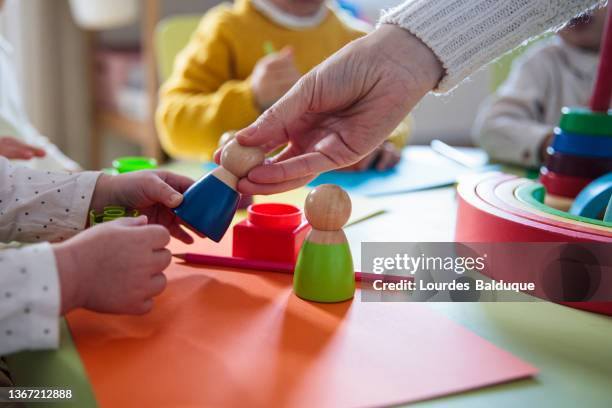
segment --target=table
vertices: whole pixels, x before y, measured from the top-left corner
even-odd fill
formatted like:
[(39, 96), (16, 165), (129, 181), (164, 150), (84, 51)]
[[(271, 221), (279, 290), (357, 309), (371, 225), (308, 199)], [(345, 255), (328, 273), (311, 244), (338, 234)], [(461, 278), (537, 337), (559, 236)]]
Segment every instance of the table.
[[(539, 368), (542, 372), (534, 378), (423, 402), (415, 405), (426, 407), (555, 406), (609, 406), (612, 401), (612, 318), (572, 309), (549, 303), (430, 303), (426, 305), (440, 312), (498, 346), (505, 349)], [(455, 191), (452, 187), (380, 198), (389, 212), (346, 229), (354, 257), (358, 261), (360, 257), (360, 242), (368, 241), (452, 241), (456, 212)], [(83, 369), (78, 358), (70, 348), (70, 340), (67, 332), (63, 331), (61, 351), (25, 352), (9, 358), (9, 363), (19, 385), (53, 385), (72, 384), (74, 388), (86, 382)], [(94, 402), (93, 396), (85, 392), (79, 403), (67, 404), (63, 406), (91, 406)]]

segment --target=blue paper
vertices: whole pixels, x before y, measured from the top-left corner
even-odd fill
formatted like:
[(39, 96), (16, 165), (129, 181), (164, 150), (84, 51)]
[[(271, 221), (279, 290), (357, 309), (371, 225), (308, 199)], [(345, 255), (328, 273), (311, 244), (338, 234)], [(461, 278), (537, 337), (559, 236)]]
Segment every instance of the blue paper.
[[(389, 195), (442, 187), (453, 185), (461, 175), (474, 171), (458, 164), (436, 153), (428, 146), (411, 146), (403, 150), (401, 162), (394, 168), (384, 171), (368, 170), (360, 172), (338, 171), (333, 171), (321, 174), (308, 185), (312, 187), (323, 184), (337, 184), (351, 193), (369, 196)], [(479, 149), (463, 149), (466, 154), (482, 157), (484, 153)], [(207, 163), (203, 166), (208, 170), (214, 168), (214, 164)], [(492, 170), (493, 166), (487, 166), (477, 170)]]

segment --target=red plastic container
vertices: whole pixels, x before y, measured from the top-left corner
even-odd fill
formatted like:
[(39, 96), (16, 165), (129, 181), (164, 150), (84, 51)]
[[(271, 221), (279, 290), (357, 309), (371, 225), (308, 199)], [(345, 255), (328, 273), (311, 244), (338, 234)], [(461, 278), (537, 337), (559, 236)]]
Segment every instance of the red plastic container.
[(295, 263), (302, 244), (311, 227), (304, 218), (301, 208), (286, 204), (268, 203), (250, 205), (247, 209), (248, 218), (233, 227), (233, 248), (232, 253), (233, 257), (280, 262)]

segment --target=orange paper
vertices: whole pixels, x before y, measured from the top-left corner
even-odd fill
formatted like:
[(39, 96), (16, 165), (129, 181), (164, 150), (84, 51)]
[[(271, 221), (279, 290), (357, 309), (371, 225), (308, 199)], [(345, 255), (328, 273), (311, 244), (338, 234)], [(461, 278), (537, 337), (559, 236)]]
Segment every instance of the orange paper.
[[(80, 310), (69, 315), (68, 321), (100, 407), (168, 407), (172, 406), (213, 407), (356, 407), (389, 405), (431, 398), (530, 376), (537, 372), (534, 368), (429, 309), (426, 305), (413, 303), (361, 303), (358, 291), (353, 301), (337, 304), (319, 304), (302, 301), (291, 292), (292, 277), (284, 274), (248, 272), (192, 266), (178, 262), (170, 266), (167, 272), (169, 282), (167, 290), (158, 298), (153, 313), (140, 317), (101, 315)], [(204, 241), (190, 247), (174, 242), (171, 249), (229, 255), (229, 237), (220, 244)]]

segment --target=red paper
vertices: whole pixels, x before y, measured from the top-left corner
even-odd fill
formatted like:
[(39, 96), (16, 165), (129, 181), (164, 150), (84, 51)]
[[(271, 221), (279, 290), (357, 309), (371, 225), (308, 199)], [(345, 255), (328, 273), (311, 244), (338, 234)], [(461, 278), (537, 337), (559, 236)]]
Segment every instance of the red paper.
[[(389, 405), (426, 399), (526, 377), (536, 373), (536, 369), (429, 309), (426, 305), (413, 303), (361, 303), (358, 292), (354, 301), (337, 304), (319, 304), (306, 302), (296, 297), (291, 291), (292, 277), (284, 274), (245, 272), (186, 265), (179, 262), (168, 268), (169, 285), (164, 294), (158, 298), (153, 313), (140, 317), (101, 315), (83, 311), (70, 314), (68, 320), (78, 349), (101, 407), (167, 406), (356, 407)], [(189, 247), (173, 242), (171, 248), (228, 255), (228, 239), (220, 245), (208, 241)]]

